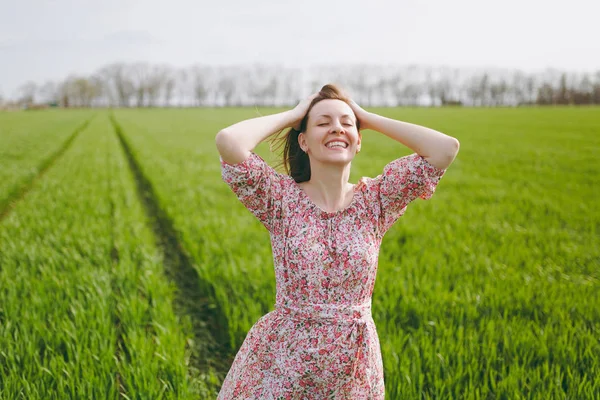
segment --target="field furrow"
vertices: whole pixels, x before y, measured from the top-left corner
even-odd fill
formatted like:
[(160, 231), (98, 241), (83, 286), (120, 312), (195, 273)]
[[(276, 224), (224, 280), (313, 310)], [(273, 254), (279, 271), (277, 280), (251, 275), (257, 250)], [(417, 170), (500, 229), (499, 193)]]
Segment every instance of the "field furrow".
[(118, 122), (111, 117), (112, 125), (121, 145), (122, 150), (126, 156), (128, 166), (135, 180), (138, 198), (151, 224), (156, 246), (161, 250), (163, 265), (166, 274), (176, 287), (175, 296), (175, 308), (178, 314), (189, 319), (192, 325), (193, 335), (190, 346), (191, 353), (190, 366), (206, 374), (221, 373), (221, 379), (227, 365), (230, 361), (227, 357), (231, 352), (228, 348), (227, 333), (227, 321), (219, 308), (214, 306), (214, 287), (200, 278), (192, 260), (180, 242), (180, 234), (176, 230), (170, 217), (160, 206), (152, 184), (144, 174)]
[(9, 211), (11, 206), (23, 196), (33, 181), (47, 170), (58, 157), (67, 149), (78, 133), (82, 131), (93, 116), (93, 112), (87, 110), (86, 111), (63, 113), (57, 112), (29, 113), (25, 119), (20, 113), (0, 113), (0, 221)]
[[(472, 396), (502, 398), (592, 397), (600, 392), (600, 346), (597, 337), (600, 327), (600, 239), (597, 234), (600, 214), (595, 202), (599, 195), (600, 163), (593, 153), (600, 143), (597, 109), (562, 109), (450, 109), (376, 110), (382, 114), (419, 123), (450, 134), (461, 140), (461, 151), (431, 200), (412, 203), (404, 217), (388, 232), (382, 246), (373, 309), (384, 356), (387, 395), (391, 398), (454, 397)], [(231, 123), (257, 115), (253, 110), (205, 110), (119, 110), (114, 114), (165, 212), (172, 220), (202, 277), (214, 283), (216, 302), (227, 318), (232, 349), (238, 349), (249, 328), (274, 305), (275, 285), (268, 233), (243, 207), (220, 179), (220, 167), (214, 143), (215, 132)], [(351, 181), (379, 174), (386, 163), (411, 151), (383, 135), (367, 131), (363, 133), (363, 150), (353, 163)], [(274, 165), (265, 143), (256, 150)]]
[(191, 322), (173, 313), (174, 287), (165, 281), (161, 254), (154, 245), (154, 237), (136, 195), (134, 181), (119, 142), (106, 115), (99, 115), (46, 174), (36, 182), (29, 194), (0, 225), (0, 383), (0, 398), (55, 399), (76, 398), (196, 398), (209, 395), (205, 382), (210, 378), (197, 376), (191, 381), (186, 363), (190, 356)]
[[(251, 109), (124, 109), (99, 112), (82, 132), (74, 133), (92, 114), (80, 112), (0, 114), (0, 144), (13, 143), (12, 150), (0, 152), (0, 198), (19, 199), (6, 188), (25, 187), (28, 193), (0, 221), (0, 399), (125, 398), (215, 398), (228, 367), (251, 326), (274, 307), (276, 288), (269, 234), (256, 218), (249, 213), (222, 180), (214, 134), (226, 126), (261, 114)], [(461, 150), (429, 201), (416, 200), (383, 239), (372, 311), (381, 344), (385, 372), (386, 398), (600, 399), (600, 208), (596, 205), (600, 194), (600, 125), (597, 107), (501, 109), (377, 109), (377, 113), (431, 127), (460, 139)], [(350, 181), (378, 175), (387, 163), (411, 151), (378, 132), (363, 131), (362, 150), (353, 162)], [(255, 150), (273, 166), (279, 161), (264, 142)], [(280, 110), (264, 109), (262, 115)]]

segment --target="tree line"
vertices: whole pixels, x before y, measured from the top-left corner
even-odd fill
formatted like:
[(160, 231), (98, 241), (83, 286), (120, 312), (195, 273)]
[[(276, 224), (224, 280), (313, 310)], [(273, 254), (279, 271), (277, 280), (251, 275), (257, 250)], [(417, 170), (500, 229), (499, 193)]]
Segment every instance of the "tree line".
[(220, 66), (196, 65), (183, 68), (139, 62), (135, 63), (113, 63), (102, 67), (89, 76), (72, 74), (60, 81), (49, 81), (40, 84), (32, 81), (24, 83), (18, 90), (16, 98), (3, 103), (20, 107), (152, 107), (287, 106), (296, 104), (303, 97), (330, 81), (343, 85), (359, 103), (365, 106), (473, 106), (477, 107), (539, 105), (600, 105), (600, 72), (569, 72), (551, 68), (536, 72), (525, 72), (514, 69), (485, 69), (417, 66), (340, 65), (297, 67), (254, 65)]

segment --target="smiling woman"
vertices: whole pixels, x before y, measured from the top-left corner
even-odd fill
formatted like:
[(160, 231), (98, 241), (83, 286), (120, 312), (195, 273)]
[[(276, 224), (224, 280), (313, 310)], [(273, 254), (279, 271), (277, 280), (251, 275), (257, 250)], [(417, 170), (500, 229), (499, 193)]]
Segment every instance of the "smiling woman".
[[(349, 105), (351, 100), (342, 94), (336, 86), (326, 84), (317, 96), (312, 99), (300, 123), (290, 129), (283, 137), (283, 162), (287, 172), (293, 177), (296, 182), (303, 182), (311, 180), (311, 161), (320, 163), (320, 144), (315, 145), (319, 140), (333, 143), (336, 141), (341, 142), (343, 147), (347, 150), (339, 161), (346, 164), (359, 152), (361, 143), (360, 122)], [(328, 135), (328, 131), (335, 135)]]
[[(408, 204), (417, 198), (429, 199), (459, 149), (457, 140), (430, 129), (387, 119), (365, 111), (345, 96), (334, 85), (326, 85), (320, 92), (310, 97), (288, 112), (243, 121), (217, 133), (216, 141), (221, 157), (222, 177), (240, 200), (263, 224), (270, 232), (277, 285), (275, 309), (259, 319), (247, 334), (222, 385), (218, 399), (326, 398), (383, 399), (385, 394), (383, 367), (379, 338), (371, 314), (371, 300), (375, 282), (380, 244), (385, 233), (404, 213)], [(361, 146), (361, 128), (366, 126), (426, 152), (431, 161), (417, 153), (391, 161), (376, 178), (363, 178), (355, 185), (348, 182), (351, 163)], [(279, 174), (252, 151), (258, 143), (286, 127), (291, 127), (284, 136), (284, 161), (288, 175)]]

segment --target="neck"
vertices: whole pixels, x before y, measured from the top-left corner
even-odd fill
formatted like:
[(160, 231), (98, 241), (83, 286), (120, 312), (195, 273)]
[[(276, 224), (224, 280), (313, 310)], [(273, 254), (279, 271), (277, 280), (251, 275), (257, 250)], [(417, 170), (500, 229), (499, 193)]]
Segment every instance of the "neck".
[(325, 164), (311, 161), (311, 179), (305, 183), (305, 188), (309, 189), (307, 192), (315, 203), (327, 211), (335, 211), (345, 208), (352, 199), (352, 194), (348, 195), (354, 185), (348, 183), (350, 172), (351, 163), (344, 166)]

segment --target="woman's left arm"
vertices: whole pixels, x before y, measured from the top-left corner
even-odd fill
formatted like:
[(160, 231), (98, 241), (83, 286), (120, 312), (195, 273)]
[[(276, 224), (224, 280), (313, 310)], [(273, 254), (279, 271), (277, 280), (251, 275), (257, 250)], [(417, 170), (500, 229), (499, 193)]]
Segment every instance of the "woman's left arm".
[(365, 111), (353, 101), (350, 104), (358, 120), (360, 121), (361, 129), (370, 129), (380, 132), (393, 139), (403, 144), (424, 158), (432, 165), (440, 169), (446, 169), (454, 160), (459, 150), (460, 144), (456, 138), (426, 127), (381, 116), (377, 114)]

